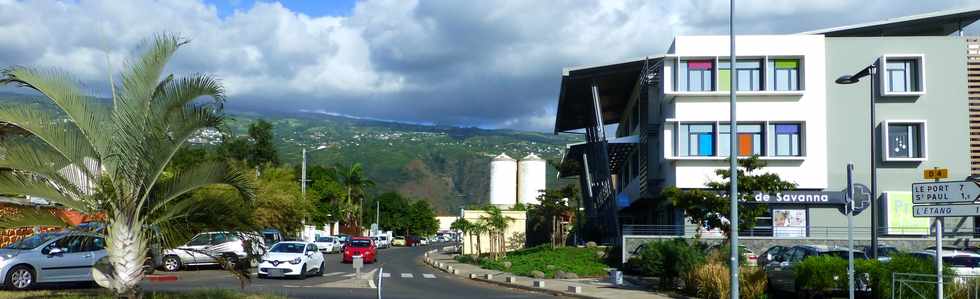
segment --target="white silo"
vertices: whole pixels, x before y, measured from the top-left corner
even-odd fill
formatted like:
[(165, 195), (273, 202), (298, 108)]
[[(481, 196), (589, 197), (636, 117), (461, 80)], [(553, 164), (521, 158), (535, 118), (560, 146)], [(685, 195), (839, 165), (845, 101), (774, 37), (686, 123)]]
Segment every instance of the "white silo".
[(507, 206), (513, 206), (517, 201), (517, 161), (503, 153), (492, 159), (490, 169), (490, 203), (494, 205)]
[(546, 189), (546, 169), (547, 165), (545, 160), (532, 153), (520, 160), (518, 164), (518, 201), (523, 204), (541, 204), (537, 198), (542, 190)]

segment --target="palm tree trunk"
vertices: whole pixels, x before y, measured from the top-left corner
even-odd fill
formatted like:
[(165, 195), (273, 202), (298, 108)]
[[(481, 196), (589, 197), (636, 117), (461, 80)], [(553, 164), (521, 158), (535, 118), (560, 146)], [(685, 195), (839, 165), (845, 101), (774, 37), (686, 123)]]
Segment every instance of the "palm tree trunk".
[[(126, 298), (141, 298), (139, 284), (143, 278), (143, 266), (147, 251), (147, 242), (142, 233), (141, 224), (135, 222), (125, 213), (116, 213), (114, 220), (108, 228), (107, 241), (107, 257), (108, 265), (102, 265), (103, 269), (95, 269), (92, 271), (102, 273), (93, 273), (97, 277), (96, 281), (103, 287), (110, 289)], [(110, 279), (105, 280), (98, 279), (99, 274)]]

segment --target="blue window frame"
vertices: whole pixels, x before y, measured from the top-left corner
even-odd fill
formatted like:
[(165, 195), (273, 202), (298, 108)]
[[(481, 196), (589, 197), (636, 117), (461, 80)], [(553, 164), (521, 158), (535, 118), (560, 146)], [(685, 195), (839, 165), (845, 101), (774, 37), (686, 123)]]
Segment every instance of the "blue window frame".
[(679, 156), (715, 156), (715, 129), (713, 124), (678, 124), (678, 142), (677, 151)]

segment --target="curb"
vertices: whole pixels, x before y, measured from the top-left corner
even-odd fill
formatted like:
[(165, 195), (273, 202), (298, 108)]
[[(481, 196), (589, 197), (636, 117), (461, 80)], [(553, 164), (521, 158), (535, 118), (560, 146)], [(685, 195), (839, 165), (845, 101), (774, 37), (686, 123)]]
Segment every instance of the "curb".
[(147, 281), (158, 282), (173, 282), (178, 280), (178, 277), (175, 275), (145, 275), (143, 279)]
[(514, 283), (510, 283), (485, 279), (478, 276), (469, 277), (454, 273), (437, 266), (436, 261), (431, 258), (425, 262), (431, 267), (437, 270), (448, 273), (454, 276), (475, 281), (492, 284), (504, 287), (546, 294), (557, 296), (590, 299), (602, 299), (604, 298), (586, 295), (579, 293), (575, 293), (541, 288), (537, 288), (532, 286), (527, 286)]

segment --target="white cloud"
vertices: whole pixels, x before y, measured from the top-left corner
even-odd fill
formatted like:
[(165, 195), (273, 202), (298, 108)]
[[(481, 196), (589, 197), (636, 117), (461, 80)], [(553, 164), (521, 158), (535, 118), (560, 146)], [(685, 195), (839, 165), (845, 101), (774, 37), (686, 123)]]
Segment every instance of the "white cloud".
[[(562, 66), (598, 64), (663, 52), (675, 34), (727, 34), (728, 1), (541, 1), (369, 0), (358, 2), (350, 16), (309, 16), (275, 3), (258, 2), (221, 18), (214, 6), (193, 0), (183, 1), (22, 1), (0, 0), (0, 66), (13, 65), (55, 66), (74, 73), (91, 87), (105, 86), (107, 68), (117, 72), (140, 42), (158, 32), (177, 32), (193, 41), (177, 55), (170, 68), (177, 73), (199, 72), (212, 73), (222, 79), (231, 97), (230, 105), (279, 110), (322, 110), (381, 119), (528, 129), (551, 131)], [(930, 11), (969, 6), (968, 0), (922, 1), (846, 1), (738, 0), (736, 24), (740, 33), (789, 33)]]

